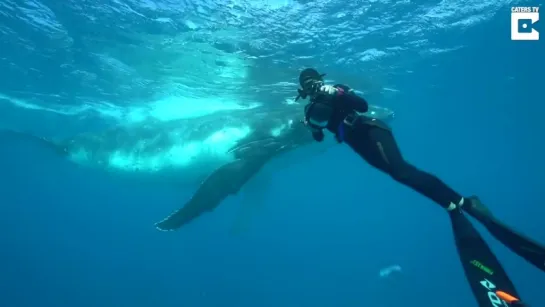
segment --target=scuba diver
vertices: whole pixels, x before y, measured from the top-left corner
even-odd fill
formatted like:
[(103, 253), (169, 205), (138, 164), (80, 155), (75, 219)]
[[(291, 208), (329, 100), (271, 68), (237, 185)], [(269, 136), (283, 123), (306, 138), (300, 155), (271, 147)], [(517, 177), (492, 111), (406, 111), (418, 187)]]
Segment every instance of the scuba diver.
[(299, 80), (300, 86), (296, 100), (309, 98), (309, 103), (305, 106), (303, 123), (310, 131), (315, 141), (320, 142), (324, 139), (324, 130), (329, 130), (339, 143), (346, 143), (363, 159), (372, 166), (391, 176), (395, 180), (407, 186), (438, 204), (448, 212), (451, 220), (458, 252), (473, 292), (480, 306), (498, 306), (502, 306), (501, 300), (515, 304), (520, 304), (513, 284), (492, 252), (464, 214), (464, 211), (482, 223), (492, 235), (514, 252), (545, 272), (545, 247), (538, 243), (518, 233), (496, 219), (476, 196), (464, 197), (434, 175), (421, 170), (407, 162), (402, 155), (390, 127), (383, 122), (364, 115), (368, 110), (368, 104), (365, 99), (357, 95), (348, 86), (340, 84), (332, 85), (325, 84), (323, 79), (325, 75), (312, 68), (307, 68), (300, 73)]

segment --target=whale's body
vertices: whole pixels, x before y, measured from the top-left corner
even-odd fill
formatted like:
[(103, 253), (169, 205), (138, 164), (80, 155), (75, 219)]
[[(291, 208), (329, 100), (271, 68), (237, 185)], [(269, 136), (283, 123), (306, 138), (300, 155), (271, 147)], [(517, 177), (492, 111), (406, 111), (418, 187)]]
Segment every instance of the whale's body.
[(61, 147), (70, 161), (83, 166), (107, 171), (113, 175), (157, 181), (172, 180), (193, 182), (202, 178), (211, 171), (219, 166), (232, 160), (232, 155), (226, 151), (238, 141), (252, 134), (255, 125), (245, 121), (236, 121), (231, 114), (225, 114), (221, 116), (210, 116), (206, 118), (177, 120), (166, 122), (146, 122), (138, 125), (120, 126), (98, 133), (87, 133), (78, 135), (72, 138), (52, 141), (57, 145)]
[[(268, 136), (280, 136), (291, 125), (300, 123), (302, 105), (280, 105), (276, 108), (224, 111), (198, 118), (173, 120), (167, 122), (149, 121), (133, 125), (122, 125), (97, 133), (83, 133), (70, 138), (52, 140), (21, 133), (16, 133), (20, 137), (37, 140), (42, 144), (57, 151), (73, 162), (86, 167), (107, 171), (116, 176), (159, 182), (169, 181), (178, 182), (198, 183), (214, 170), (221, 166), (234, 160), (234, 156), (230, 149), (242, 143)], [(390, 110), (374, 107), (375, 117), (386, 118), (394, 116)]]

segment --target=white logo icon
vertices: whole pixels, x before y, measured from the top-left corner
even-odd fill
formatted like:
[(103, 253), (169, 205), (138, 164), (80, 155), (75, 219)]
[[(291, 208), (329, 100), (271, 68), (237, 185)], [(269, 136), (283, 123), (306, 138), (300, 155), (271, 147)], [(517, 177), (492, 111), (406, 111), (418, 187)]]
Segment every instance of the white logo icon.
[(539, 40), (539, 32), (535, 28), (535, 23), (539, 21), (539, 7), (511, 7), (511, 40)]

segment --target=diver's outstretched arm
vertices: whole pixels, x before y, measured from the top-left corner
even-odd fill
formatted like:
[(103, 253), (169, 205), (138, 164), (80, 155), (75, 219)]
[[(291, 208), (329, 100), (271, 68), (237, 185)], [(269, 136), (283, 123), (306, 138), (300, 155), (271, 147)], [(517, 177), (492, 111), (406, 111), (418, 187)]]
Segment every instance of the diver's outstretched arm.
[(455, 210), (449, 213), (451, 221), (458, 253), (461, 262), (468, 282), (480, 307), (499, 306), (507, 306), (503, 302), (509, 303), (512, 306), (524, 306), (521, 302), (520, 298), (512, 282), (496, 257), (477, 231), (460, 210)]

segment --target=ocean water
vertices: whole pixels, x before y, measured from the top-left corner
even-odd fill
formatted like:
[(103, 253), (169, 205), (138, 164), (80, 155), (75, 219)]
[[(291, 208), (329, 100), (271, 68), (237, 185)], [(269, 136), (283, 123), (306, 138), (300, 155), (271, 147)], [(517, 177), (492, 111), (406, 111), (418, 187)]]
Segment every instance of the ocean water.
[[(207, 120), (219, 112), (237, 112), (253, 108), (261, 111), (295, 97), (299, 70), (311, 66), (327, 73), (328, 80), (349, 84), (374, 104), (393, 109), (397, 114), (392, 126), (405, 157), (420, 168), (433, 172), (465, 195), (477, 194), (504, 222), (545, 243), (544, 209), (545, 140), (544, 41), (510, 41), (510, 6), (538, 6), (536, 1), (193, 1), (45, 1), (1, 0), (0, 6), (0, 129), (19, 130), (46, 137), (62, 137), (148, 123), (164, 127), (175, 119)], [(252, 185), (254, 191), (228, 198), (218, 209), (174, 233), (162, 233), (152, 224), (183, 204), (198, 186), (176, 182), (149, 183), (70, 163), (56, 153), (32, 142), (2, 136), (0, 144), (0, 307), (109, 307), (172, 306), (195, 307), (230, 306), (244, 307), (413, 306), (449, 307), (476, 306), (457, 256), (447, 215), (434, 204), (368, 166), (341, 144), (321, 154), (308, 147), (270, 162)], [(503, 246), (477, 225), (510, 275), (523, 299), (533, 306), (545, 306), (545, 275)], [(241, 202), (257, 202), (262, 208), (243, 233), (230, 232)], [(390, 266), (400, 268), (385, 277), (379, 273)]]

